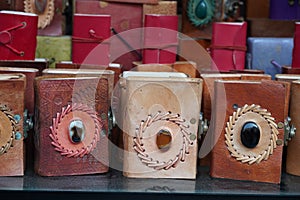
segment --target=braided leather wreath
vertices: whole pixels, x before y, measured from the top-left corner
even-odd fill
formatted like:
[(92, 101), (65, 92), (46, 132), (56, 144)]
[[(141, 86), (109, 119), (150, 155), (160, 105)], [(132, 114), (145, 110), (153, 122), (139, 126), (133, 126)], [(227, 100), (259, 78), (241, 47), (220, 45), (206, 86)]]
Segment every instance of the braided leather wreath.
[(38, 28), (44, 29), (44, 28), (50, 24), (53, 18), (55, 13), (55, 9), (54, 0), (44, 0), (44, 2), (41, 2), (41, 3), (36, 0), (24, 0), (24, 10), (25, 12), (38, 14)]
[[(57, 113), (57, 115), (53, 120), (53, 124), (50, 128), (51, 132), (50, 137), (52, 141), (51, 143), (55, 148), (55, 150), (59, 152), (62, 156), (71, 157), (82, 157), (87, 154), (88, 154), (93, 150), (94, 150), (96, 146), (99, 139), (100, 132), (103, 126), (103, 124), (98, 115), (96, 111), (90, 108), (86, 105), (80, 104), (73, 104), (63, 108), (62, 109), (61, 113)], [(72, 112), (76, 112), (76, 111), (85, 113), (87, 115), (91, 118), (93, 122), (95, 127), (95, 132), (94, 130), (93, 136), (89, 144), (85, 145), (84, 145), (80, 148), (76, 148), (75, 144), (71, 145), (75, 149), (71, 149), (63, 145), (60, 140), (60, 134), (63, 134), (58, 132), (60, 124), (68, 114), (72, 114)]]
[[(268, 160), (269, 156), (273, 154), (273, 150), (277, 147), (276, 143), (278, 139), (278, 134), (277, 125), (274, 118), (272, 117), (270, 112), (262, 108), (258, 105), (253, 104), (249, 105), (245, 104), (242, 108), (238, 108), (236, 112), (235, 112), (230, 116), (225, 129), (225, 142), (230, 153), (232, 157), (237, 158), (235, 159), (244, 163), (252, 164), (256, 162), (257, 164), (264, 160)], [(249, 149), (240, 144), (240, 140), (239, 136), (241, 124), (245, 122), (247, 115), (251, 120), (255, 119), (259, 120), (264, 127), (262, 135), (264, 138), (260, 140), (257, 146), (253, 149)]]
[[(178, 165), (179, 161), (184, 162), (186, 158), (186, 156), (189, 152), (189, 146), (195, 145), (194, 144), (193, 140), (197, 139), (194, 134), (187, 132), (188, 125), (184, 124), (185, 120), (181, 118), (179, 114), (172, 114), (171, 112), (163, 113), (158, 112), (153, 116), (149, 115), (145, 121), (143, 119), (141, 122), (135, 133), (136, 137), (133, 138), (134, 145), (133, 147), (142, 163), (153, 169), (158, 170), (162, 169), (167, 170), (172, 167), (174, 168)], [(166, 121), (171, 122), (177, 125), (180, 129), (182, 135), (183, 141), (180, 151), (175, 156), (175, 157), (167, 161), (159, 161), (152, 158), (148, 155), (144, 147), (142, 142), (143, 138), (143, 134), (147, 128), (151, 126), (154, 123), (160, 121)]]
[[(11, 135), (6, 137), (8, 137), (8, 139), (6, 143), (1, 146), (0, 147), (0, 155), (1, 155), (8, 151), (13, 144), (15, 137), (15, 136), (17, 129), (17, 122), (14, 118), (13, 113), (12, 115), (11, 111), (6, 105), (2, 106), (0, 104), (0, 115), (5, 115), (1, 117), (5, 118), (4, 119), (4, 120), (0, 122), (1, 123), (5, 123), (10, 124), (9, 130), (3, 130), (6, 132), (2, 135), (6, 136), (5, 133), (9, 133), (10, 131)], [(4, 128), (6, 128), (5, 126)]]

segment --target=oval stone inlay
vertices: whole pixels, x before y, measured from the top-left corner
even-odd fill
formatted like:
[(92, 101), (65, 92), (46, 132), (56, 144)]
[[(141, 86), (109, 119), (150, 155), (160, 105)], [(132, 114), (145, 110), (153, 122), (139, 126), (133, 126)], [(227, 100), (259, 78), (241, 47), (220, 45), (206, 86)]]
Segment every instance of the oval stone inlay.
[(75, 120), (71, 122), (69, 126), (69, 132), (70, 138), (73, 143), (81, 143), (79, 142), (83, 141), (85, 132), (85, 128), (83, 122), (80, 120)]
[(157, 134), (156, 141), (157, 147), (161, 150), (168, 150), (171, 144), (172, 136), (170, 132), (167, 130), (164, 129), (160, 130)]
[(196, 7), (195, 12), (196, 16), (201, 19), (203, 19), (207, 17), (207, 5), (205, 1), (203, 0), (201, 0)]
[(248, 148), (252, 148), (256, 147), (259, 142), (260, 138), (260, 130), (257, 124), (253, 122), (246, 122), (243, 126), (241, 132), (241, 141), (244, 146)]

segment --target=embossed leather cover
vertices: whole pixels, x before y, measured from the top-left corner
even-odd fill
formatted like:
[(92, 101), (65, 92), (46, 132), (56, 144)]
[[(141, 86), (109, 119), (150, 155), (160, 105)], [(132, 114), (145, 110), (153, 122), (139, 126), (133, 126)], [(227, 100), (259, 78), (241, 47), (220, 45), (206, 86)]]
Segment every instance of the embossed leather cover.
[[(283, 127), (276, 125), (283, 123), (288, 113), (288, 107), (290, 87), (288, 83), (266, 80), (254, 82), (244, 81), (224, 81), (220, 80), (215, 82), (215, 93), (213, 117), (213, 138), (212, 144), (216, 143), (212, 151), (211, 169), (210, 171), (211, 177), (274, 183), (278, 184), (281, 180), (282, 156), (284, 133)], [(249, 137), (255, 141), (251, 147), (245, 138), (247, 131), (243, 128), (247, 122), (254, 122), (258, 128), (249, 130)], [(255, 130), (259, 130), (258, 135)]]
[[(212, 69), (214, 70), (227, 71), (233, 69), (245, 69), (246, 44), (247, 23), (245, 22), (238, 23), (238, 22), (234, 23), (222, 22), (214, 22), (212, 32), (212, 38), (210, 50), (211, 52), (211, 56), (214, 62), (212, 65)], [(226, 37), (222, 36), (226, 35)]]
[[(166, 64), (174, 63), (176, 60), (177, 49), (178, 43), (177, 33), (178, 27), (178, 17), (170, 15), (145, 15), (145, 22), (144, 27), (146, 28), (144, 32), (144, 43), (143, 58), (142, 60), (143, 64), (156, 63)], [(169, 31), (165, 29), (171, 29)], [(157, 29), (150, 29), (155, 28)]]
[(36, 15), (22, 12), (12, 11), (0, 11), (0, 60), (34, 60), (35, 58), (36, 43), (37, 27), (37, 21), (38, 19)]
[[(73, 63), (95, 64), (102, 65), (108, 65), (110, 62), (109, 54), (110, 50), (110, 45), (108, 41), (104, 41), (111, 36), (111, 17), (108, 15), (100, 15), (78, 14), (74, 14), (73, 21), (72, 51), (72, 59)], [(91, 57), (88, 57), (92, 50), (97, 51), (97, 54)], [(98, 47), (95, 49), (93, 48)]]
[(0, 74), (0, 83), (1, 87), (0, 92), (0, 154), (0, 161), (1, 165), (0, 170), (0, 176), (20, 176), (24, 175), (25, 165), (25, 151), (23, 131), (23, 123), (24, 101), (24, 95), (26, 80), (24, 75), (20, 74)]
[(103, 173), (108, 171), (109, 162), (108, 159), (108, 141), (107, 137), (108, 129), (107, 119), (108, 107), (108, 80), (104, 78), (99, 79), (96, 77), (67, 77), (43, 76), (36, 79), (35, 86), (37, 103), (35, 133), (35, 170), (39, 175), (46, 176), (57, 176), (87, 174)]
[[(121, 116), (124, 134), (123, 136), (124, 142), (124, 161), (123, 174), (128, 177), (143, 178), (171, 178), (196, 179), (197, 153), (197, 138), (198, 124), (201, 101), (202, 87), (202, 83), (201, 79), (182, 78), (168, 77), (170, 78), (136, 77), (126, 77), (121, 81), (122, 95), (121, 101), (123, 106), (121, 110)], [(172, 139), (169, 148), (165, 149), (160, 149), (157, 138), (160, 131), (165, 131), (170, 133)]]
[[(111, 16), (111, 27), (118, 33), (142, 27), (142, 17), (143, 15), (142, 4), (133, 3), (129, 4), (128, 3), (112, 2), (101, 1), (89, 0), (80, 0), (76, 2), (76, 9), (75, 13), (90, 14), (106, 14)], [(117, 56), (112, 62), (121, 64), (123, 69), (131, 70), (133, 61), (138, 61), (139, 57), (131, 51), (116, 35), (111, 42), (110, 50), (111, 54)], [(125, 34), (120, 36), (127, 41), (131, 46), (137, 47), (141, 46), (141, 39), (142, 35), (141, 34)], [(123, 55), (118, 56), (120, 52)], [(122, 52), (130, 52), (125, 54)], [(137, 52), (141, 53), (138, 49)]]
[[(299, 142), (300, 142), (299, 138), (300, 135), (295, 134), (291, 141), (288, 142), (287, 150), (286, 165), (286, 172), (293, 175), (300, 176), (300, 168), (299, 157), (300, 147)], [(291, 87), (291, 93), (290, 106), (289, 110), (290, 112), (289, 114), (291, 118), (291, 124), (295, 126), (297, 130), (300, 130), (300, 125), (299, 127), (300, 122), (299, 107), (300, 98), (299, 94), (300, 84), (299, 80), (297, 81), (292, 82)]]

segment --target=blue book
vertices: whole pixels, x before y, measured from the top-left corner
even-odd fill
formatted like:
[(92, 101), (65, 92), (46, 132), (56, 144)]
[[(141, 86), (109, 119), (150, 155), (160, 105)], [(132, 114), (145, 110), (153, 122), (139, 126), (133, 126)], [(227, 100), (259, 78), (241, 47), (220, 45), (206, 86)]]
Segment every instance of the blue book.
[(282, 73), (281, 66), (286, 65), (290, 66), (292, 62), (293, 38), (283, 38), (261, 37), (249, 37), (247, 40), (247, 46), (248, 50), (247, 51), (246, 68), (251, 69), (264, 70), (266, 74), (270, 74), (274, 80), (276, 74)]

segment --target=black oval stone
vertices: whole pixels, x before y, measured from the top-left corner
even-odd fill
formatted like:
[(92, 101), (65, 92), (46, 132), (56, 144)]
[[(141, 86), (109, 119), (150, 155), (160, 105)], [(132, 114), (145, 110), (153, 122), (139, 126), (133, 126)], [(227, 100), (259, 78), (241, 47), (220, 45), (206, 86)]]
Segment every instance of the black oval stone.
[(81, 142), (82, 139), (83, 129), (75, 126), (71, 128), (72, 133), (73, 131), (73, 136), (72, 134), (71, 138), (74, 143), (78, 143)]
[(260, 130), (256, 123), (252, 122), (248, 122), (244, 124), (241, 131), (241, 141), (244, 146), (248, 148), (252, 148), (256, 147), (259, 142), (260, 138)]

